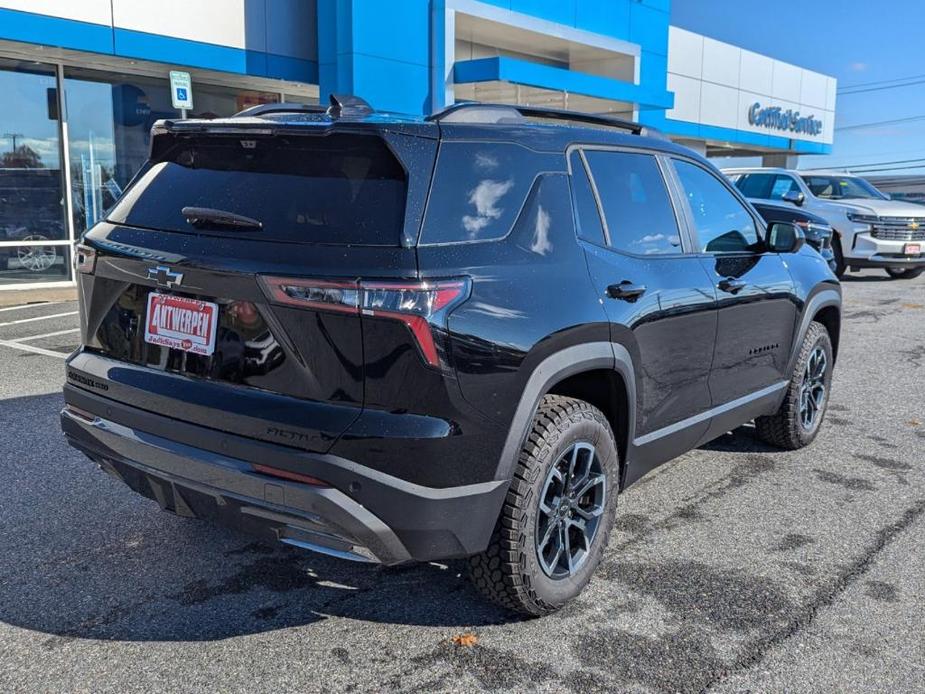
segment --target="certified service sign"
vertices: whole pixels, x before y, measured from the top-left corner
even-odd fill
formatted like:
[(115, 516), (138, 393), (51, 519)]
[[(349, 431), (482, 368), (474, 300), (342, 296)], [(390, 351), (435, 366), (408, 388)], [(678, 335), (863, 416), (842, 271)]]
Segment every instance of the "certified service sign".
[(789, 109), (785, 111), (779, 107), (764, 107), (757, 101), (748, 110), (748, 123), (753, 126), (815, 136), (822, 134), (823, 125), (822, 121), (815, 118), (814, 115), (802, 116), (799, 111)]

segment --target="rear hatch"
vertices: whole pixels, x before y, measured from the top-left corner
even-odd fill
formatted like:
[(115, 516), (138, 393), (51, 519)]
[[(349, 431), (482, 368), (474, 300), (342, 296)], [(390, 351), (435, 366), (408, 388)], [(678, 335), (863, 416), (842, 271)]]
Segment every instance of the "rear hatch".
[(78, 262), (84, 349), (68, 362), (70, 384), (137, 407), (206, 426), (322, 453), (359, 417), (364, 399), (363, 328), (359, 311), (348, 308), (359, 278), (403, 279), (417, 276), (414, 242), (427, 189), (408, 179), (412, 167), (429, 181), (435, 145), (424, 125), (418, 133), (405, 128), (257, 119), (184, 123), (161, 125), (152, 143), (152, 157), (106, 219), (87, 234)]

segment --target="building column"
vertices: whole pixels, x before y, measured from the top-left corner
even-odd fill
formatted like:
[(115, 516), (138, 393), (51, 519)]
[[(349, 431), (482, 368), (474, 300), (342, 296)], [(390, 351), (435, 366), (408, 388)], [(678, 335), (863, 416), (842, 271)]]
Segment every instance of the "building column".
[(329, 93), (346, 93), (364, 98), (377, 110), (416, 114), (429, 114), (432, 106), (431, 85), (431, 19), (429, 0), (402, 0), (398, 3), (362, 0), (318, 0), (318, 37), (320, 100), (325, 103)]
[(762, 156), (762, 167), (768, 167), (791, 169), (796, 169), (799, 159), (798, 155), (782, 153), (775, 153), (771, 154), (766, 154)]
[(707, 151), (706, 142), (701, 140), (690, 140), (686, 139), (672, 138), (674, 142), (685, 147), (692, 150), (703, 157), (707, 156)]

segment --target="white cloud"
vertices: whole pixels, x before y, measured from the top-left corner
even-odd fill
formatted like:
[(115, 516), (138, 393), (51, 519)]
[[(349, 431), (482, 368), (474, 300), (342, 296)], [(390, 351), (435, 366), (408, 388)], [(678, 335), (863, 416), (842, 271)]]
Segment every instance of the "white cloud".
[(513, 186), (513, 180), (503, 181), (484, 179), (469, 193), (468, 202), (475, 207), (476, 215), (465, 215), (462, 220), (464, 228), (469, 232), (471, 238), (473, 238), (492, 221), (498, 219), (503, 212), (503, 208), (497, 207), (502, 197), (509, 192)]
[(551, 222), (551, 218), (548, 212), (541, 206), (539, 206), (537, 214), (534, 234), (533, 239), (530, 249), (533, 252), (544, 256), (552, 250), (553, 246), (549, 238), (549, 233)]

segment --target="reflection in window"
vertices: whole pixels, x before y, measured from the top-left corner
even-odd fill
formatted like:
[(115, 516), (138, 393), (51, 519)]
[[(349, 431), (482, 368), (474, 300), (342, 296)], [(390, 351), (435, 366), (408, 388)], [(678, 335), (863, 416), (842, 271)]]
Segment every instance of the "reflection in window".
[(700, 166), (682, 160), (673, 160), (682, 186), (687, 197), (702, 251), (710, 253), (739, 252), (752, 250), (758, 241), (757, 231), (752, 217), (746, 209), (718, 178)]
[[(55, 67), (36, 63), (0, 60), (0, 92), (4, 97), (0, 109), (0, 242), (65, 240), (67, 236), (65, 224)], [(17, 272), (16, 278), (22, 281), (36, 281), (27, 271), (19, 273), (19, 252), (14, 248), (0, 248), (0, 273), (12, 266)], [(4, 274), (4, 282), (13, 276)]]
[(615, 249), (638, 255), (681, 253), (681, 244), (677, 222), (667, 189), (656, 160), (653, 155), (606, 151), (587, 151), (586, 156), (600, 196), (611, 244)]
[(424, 243), (438, 243), (486, 240), (501, 238), (509, 232), (521, 208), (537, 173), (542, 172), (546, 155), (540, 155), (517, 145), (488, 143), (449, 142), (441, 145), (435, 182), (428, 206), (428, 214), (422, 238)]

